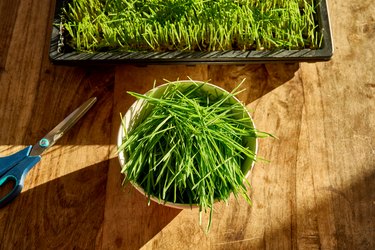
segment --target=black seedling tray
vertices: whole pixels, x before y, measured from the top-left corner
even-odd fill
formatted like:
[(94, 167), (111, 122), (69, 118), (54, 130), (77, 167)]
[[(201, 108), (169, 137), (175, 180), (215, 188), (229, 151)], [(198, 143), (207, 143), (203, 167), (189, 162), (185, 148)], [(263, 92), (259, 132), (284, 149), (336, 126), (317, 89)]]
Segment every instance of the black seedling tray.
[(308, 62), (327, 61), (332, 57), (333, 49), (328, 8), (326, 0), (322, 0), (318, 7), (317, 12), (319, 28), (323, 35), (323, 41), (322, 48), (316, 49), (287, 50), (285, 49), (257, 51), (255, 50), (249, 51), (229, 50), (231, 51), (195, 52), (183, 52), (179, 51), (159, 52), (107, 52), (85, 53), (75, 51), (71, 48), (64, 44), (65, 35), (63, 31), (61, 32), (58, 24), (61, 22), (60, 15), (63, 4), (70, 0), (56, 0), (55, 14), (52, 28), (52, 32), (49, 55), (52, 62), (56, 64), (74, 65), (103, 64), (140, 64), (144, 65), (151, 64), (198, 64), (203, 63), (212, 64), (216, 63), (225, 64), (259, 63), (276, 62)]

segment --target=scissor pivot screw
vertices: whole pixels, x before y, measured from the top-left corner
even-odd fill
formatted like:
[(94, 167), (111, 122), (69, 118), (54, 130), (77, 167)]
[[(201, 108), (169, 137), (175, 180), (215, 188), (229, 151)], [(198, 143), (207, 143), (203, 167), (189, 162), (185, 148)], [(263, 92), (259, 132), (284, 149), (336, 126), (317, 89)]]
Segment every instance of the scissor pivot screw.
[(39, 146), (43, 148), (47, 148), (49, 145), (50, 144), (48, 139), (44, 138), (39, 141)]

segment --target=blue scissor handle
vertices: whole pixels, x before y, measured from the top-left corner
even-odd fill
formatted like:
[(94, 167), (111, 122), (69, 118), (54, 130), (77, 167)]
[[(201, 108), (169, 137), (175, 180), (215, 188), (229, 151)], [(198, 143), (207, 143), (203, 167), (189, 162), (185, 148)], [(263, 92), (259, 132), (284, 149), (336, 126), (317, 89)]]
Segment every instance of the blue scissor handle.
[(40, 161), (41, 157), (39, 156), (29, 156), (32, 146), (29, 146), (24, 149), (12, 155), (0, 158), (0, 187), (6, 183), (10, 181), (14, 181), (14, 187), (10, 192), (0, 199), (0, 207), (4, 206), (10, 202), (19, 195), (23, 187), (26, 175), (31, 168)]

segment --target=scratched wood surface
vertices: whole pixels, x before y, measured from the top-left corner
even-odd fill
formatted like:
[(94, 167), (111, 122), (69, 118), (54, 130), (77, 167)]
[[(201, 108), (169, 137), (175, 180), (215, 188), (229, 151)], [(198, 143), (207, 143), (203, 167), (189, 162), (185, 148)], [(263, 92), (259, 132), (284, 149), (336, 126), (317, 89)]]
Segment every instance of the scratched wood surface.
[[(329, 2), (335, 50), (332, 61), (319, 63), (248, 65), (147, 66), (141, 67), (126, 65), (111, 67), (65, 67), (53, 65), (48, 60), (48, 50), (53, 3), (46, 0), (1, 0), (0, 9), (0, 155), (6, 155), (33, 144), (84, 101), (94, 95), (99, 97), (98, 102), (88, 114), (50, 150), (44, 154), (41, 162), (29, 172), (22, 194), (10, 205), (0, 210), (0, 249), (247, 249), (375, 249), (375, 44), (375, 7), (372, 0), (357, 2), (346, 0)], [(250, 194), (253, 201), (252, 207), (242, 200), (231, 199), (228, 205), (217, 203), (210, 233), (206, 234), (203, 226), (198, 225), (198, 210), (177, 210), (153, 203), (149, 207), (143, 196), (129, 185), (122, 188), (115, 146), (120, 112), (124, 113), (134, 100), (125, 93), (129, 90), (145, 92), (152, 87), (154, 80), (159, 84), (166, 80), (184, 79), (188, 76), (200, 80), (208, 80), (229, 90), (245, 77), (247, 90), (238, 97), (250, 107), (257, 127), (276, 135), (279, 139), (264, 139), (260, 141), (259, 155), (271, 162), (258, 162), (249, 178), (253, 186)]]

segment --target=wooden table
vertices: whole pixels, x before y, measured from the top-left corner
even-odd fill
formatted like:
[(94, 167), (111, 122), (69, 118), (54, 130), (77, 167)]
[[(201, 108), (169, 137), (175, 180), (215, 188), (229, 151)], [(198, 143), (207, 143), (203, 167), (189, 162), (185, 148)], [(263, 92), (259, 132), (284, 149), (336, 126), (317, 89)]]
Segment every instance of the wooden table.
[[(77, 67), (57, 66), (50, 63), (48, 56), (53, 1), (41, 0), (0, 0), (0, 155), (7, 155), (27, 145), (32, 145), (76, 107), (93, 95), (98, 96), (98, 102), (82, 120), (50, 150), (43, 155), (43, 159), (28, 175), (23, 192), (12, 204), (0, 210), (0, 249), (9, 249), (247, 249), (375, 249), (375, 7), (373, 0), (353, 1), (329, 1), (335, 51), (330, 62), (290, 64), (254, 64), (230, 66), (216, 65), (184, 66), (154, 66), (140, 67), (125, 65), (113, 67)], [(120, 120), (119, 112), (125, 112), (134, 99), (125, 94), (127, 90), (143, 92), (151, 88), (155, 79), (159, 85), (164, 77), (169, 80), (184, 79), (188, 76), (200, 80), (208, 80), (229, 90), (245, 77), (247, 90), (240, 97), (253, 111), (253, 117), (258, 128), (275, 134), (279, 139), (264, 139), (260, 141), (259, 155), (271, 162), (257, 162), (251, 177), (253, 206), (248, 205), (243, 199), (231, 199), (228, 205), (216, 204), (211, 232), (206, 234), (203, 226), (198, 225), (198, 210), (177, 210), (152, 203), (149, 208), (144, 197), (129, 185), (121, 187), (122, 178), (116, 154), (116, 138)]]

